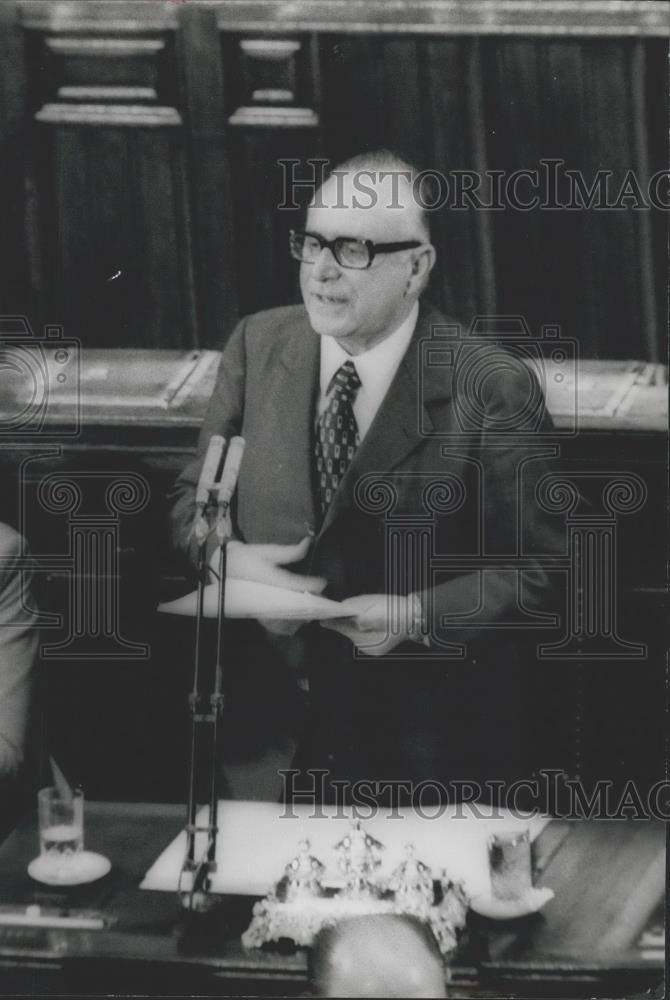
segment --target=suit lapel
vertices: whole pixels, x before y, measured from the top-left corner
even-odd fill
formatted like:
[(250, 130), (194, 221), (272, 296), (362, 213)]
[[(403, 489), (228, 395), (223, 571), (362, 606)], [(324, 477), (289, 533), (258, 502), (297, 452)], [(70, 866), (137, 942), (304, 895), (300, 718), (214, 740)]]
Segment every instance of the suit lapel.
[(443, 367), (437, 368), (425, 364), (423, 360), (422, 343), (430, 339), (432, 326), (445, 323), (444, 319), (435, 309), (422, 303), (415, 331), (407, 351), (401, 362), (395, 377), (326, 514), (320, 534), (326, 531), (343, 511), (353, 505), (353, 492), (358, 481), (368, 474), (389, 472), (401, 465), (410, 453), (426, 439), (433, 429), (431, 410), (437, 403), (448, 401), (451, 394), (451, 379)]
[(310, 326), (305, 314), (292, 333), (281, 355), (276, 376), (268, 387), (266, 402), (268, 418), (276, 421), (275, 439), (277, 449), (286, 457), (283, 466), (290, 478), (289, 489), (296, 503), (295, 524), (313, 529), (317, 522), (313, 490), (312, 457), (313, 424), (319, 372), (319, 339)]

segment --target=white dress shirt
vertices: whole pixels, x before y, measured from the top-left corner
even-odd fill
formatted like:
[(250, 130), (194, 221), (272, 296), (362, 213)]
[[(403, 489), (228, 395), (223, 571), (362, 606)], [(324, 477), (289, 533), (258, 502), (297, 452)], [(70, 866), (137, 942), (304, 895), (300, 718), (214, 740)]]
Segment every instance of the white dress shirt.
[(361, 384), (353, 405), (360, 443), (366, 435), (391, 384), (412, 337), (416, 325), (419, 309), (417, 301), (407, 317), (397, 329), (369, 350), (354, 356), (348, 354), (332, 336), (322, 336), (320, 351), (320, 390), (317, 408), (317, 417), (325, 410), (328, 402), (328, 390), (334, 375), (346, 361), (353, 361)]

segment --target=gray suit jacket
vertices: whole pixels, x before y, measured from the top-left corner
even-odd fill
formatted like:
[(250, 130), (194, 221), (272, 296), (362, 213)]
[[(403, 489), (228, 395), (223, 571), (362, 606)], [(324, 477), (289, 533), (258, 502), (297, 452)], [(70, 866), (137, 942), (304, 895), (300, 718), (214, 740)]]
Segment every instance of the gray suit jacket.
[[(433, 308), (422, 304), (414, 337), (393, 382), (322, 524), (317, 521), (312, 476), (313, 424), (318, 387), (319, 345), (303, 306), (275, 309), (242, 319), (227, 344), (200, 437), (198, 456), (180, 475), (172, 492), (172, 522), (175, 545), (194, 556), (190, 528), (203, 453), (212, 434), (243, 434), (247, 444), (235, 504), (235, 529), (243, 541), (295, 543), (311, 528), (316, 539), (303, 570), (327, 577), (326, 595), (338, 599), (361, 593), (421, 591), (430, 626), (430, 650), (409, 642), (383, 660), (357, 656), (348, 640), (315, 626), (304, 627), (291, 643), (281, 643), (280, 660), (310, 677), (310, 711), (309, 764), (342, 762), (340, 770), (350, 776), (423, 778), (480, 774), (505, 757), (500, 741), (518, 740), (520, 721), (527, 709), (528, 691), (523, 672), (534, 620), (540, 626), (545, 609), (558, 610), (552, 577), (542, 557), (564, 553), (563, 525), (537, 505), (535, 489), (548, 468), (536, 445), (552, 427), (547, 414), (525, 404), (531, 376), (517, 364), (489, 366), (473, 381), (472, 364), (460, 366), (471, 374), (461, 385), (458, 366), (431, 361), (429, 346), (443, 347), (432, 332), (449, 321)], [(263, 684), (253, 684), (250, 691), (257, 705), (263, 701)], [(513, 561), (523, 555), (522, 570)]]

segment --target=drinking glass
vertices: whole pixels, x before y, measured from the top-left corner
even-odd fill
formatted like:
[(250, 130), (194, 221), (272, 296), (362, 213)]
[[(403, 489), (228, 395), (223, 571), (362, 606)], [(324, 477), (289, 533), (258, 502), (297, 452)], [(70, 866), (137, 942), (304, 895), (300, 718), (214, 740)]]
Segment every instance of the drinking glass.
[(84, 794), (79, 788), (67, 796), (57, 787), (47, 787), (38, 791), (38, 809), (40, 852), (43, 857), (60, 864), (70, 860), (83, 851), (83, 820)]

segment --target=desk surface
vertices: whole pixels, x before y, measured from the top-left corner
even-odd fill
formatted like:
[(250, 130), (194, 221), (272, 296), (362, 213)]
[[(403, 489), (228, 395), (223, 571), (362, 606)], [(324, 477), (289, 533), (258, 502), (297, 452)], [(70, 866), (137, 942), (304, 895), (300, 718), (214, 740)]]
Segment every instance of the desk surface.
[[(221, 352), (153, 349), (76, 349), (68, 343), (68, 350), (33, 346), (33, 357), (28, 357), (31, 344), (18, 341), (5, 349), (15, 351), (15, 376), (0, 389), (0, 414), (10, 428), (21, 426), (21, 437), (31, 433), (31, 424), (59, 426), (63, 434), (78, 434), (83, 427), (137, 426), (195, 430), (201, 424), (215, 381)], [(664, 366), (638, 361), (585, 359), (574, 366), (567, 362), (560, 367), (547, 360), (537, 371), (542, 377), (547, 406), (558, 428), (566, 432), (576, 423), (579, 430), (665, 431), (667, 426), (667, 370)]]
[[(38, 886), (26, 875), (26, 866), (38, 850), (34, 817), (25, 822), (0, 846), (0, 903), (37, 904), (99, 910), (109, 923), (103, 931), (0, 928), (0, 996), (10, 981), (12, 991), (39, 992), (39, 985), (56, 979), (63, 992), (81, 993), (137, 991), (156, 995), (181, 991), (236, 995), (242, 986), (255, 995), (295, 995), (307, 989), (305, 953), (244, 952), (238, 935), (248, 922), (252, 899), (230, 899), (227, 930), (218, 922), (191, 931), (179, 918), (173, 894), (138, 890), (139, 882), (156, 856), (178, 832), (184, 821), (184, 807), (169, 805), (87, 803), (86, 847), (108, 855), (113, 865), (110, 875), (94, 885), (66, 890)], [(638, 949), (636, 942), (662, 897), (665, 866), (665, 835), (662, 823), (622, 821), (551, 822), (541, 835), (536, 850), (537, 883), (554, 888), (556, 896), (539, 915), (497, 924), (477, 917), (470, 920), (465, 946), (454, 968), (455, 995), (494, 996), (512, 989), (519, 995), (625, 996), (658, 983), (662, 975), (662, 955)]]

